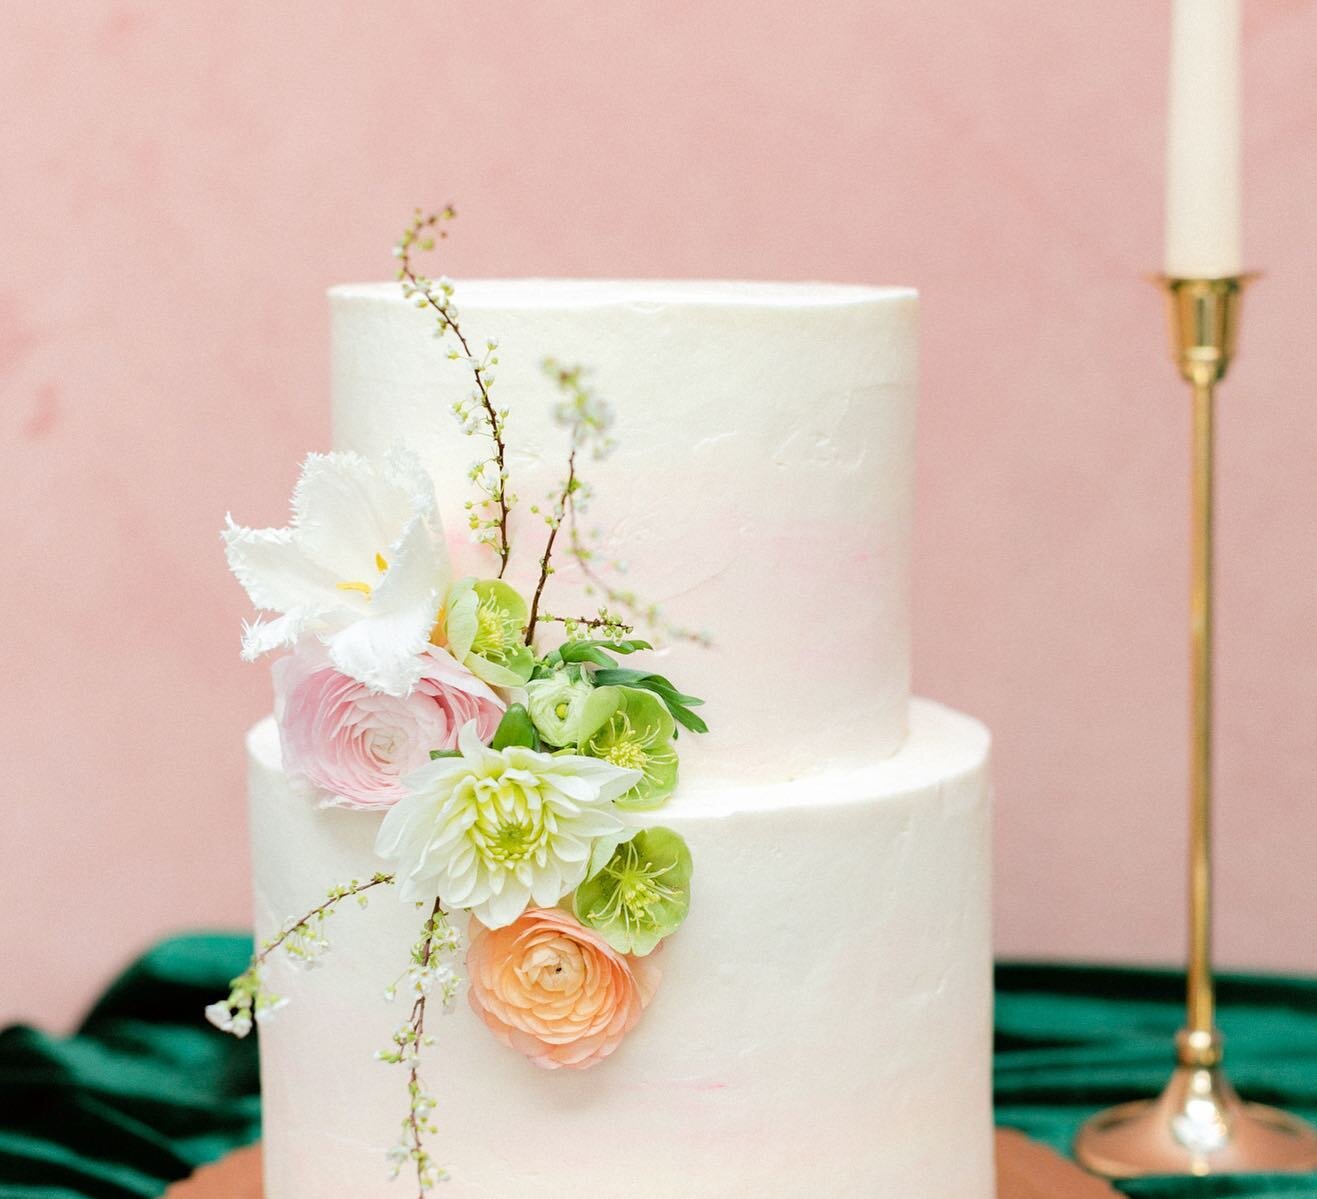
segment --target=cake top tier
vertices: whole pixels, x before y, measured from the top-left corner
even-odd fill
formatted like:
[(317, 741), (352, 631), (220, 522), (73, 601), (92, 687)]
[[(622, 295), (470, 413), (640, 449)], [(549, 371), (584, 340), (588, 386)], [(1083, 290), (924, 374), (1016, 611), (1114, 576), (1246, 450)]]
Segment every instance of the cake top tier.
[[(461, 308), (554, 309), (639, 304), (734, 306), (740, 308), (796, 308), (831, 307), (914, 299), (917, 293), (911, 288), (829, 283), (679, 279), (628, 280), (610, 279), (513, 278), (461, 280), (455, 299)], [(362, 283), (333, 286), (330, 297), (393, 302), (400, 299), (397, 283)]]
[[(476, 280), (457, 283), (453, 301), (471, 347), (498, 340), (494, 401), (508, 410), (510, 489), (522, 499), (514, 513), (511, 581), (526, 587), (536, 576), (547, 530), (530, 506), (548, 507), (565, 474), (566, 436), (551, 417), (559, 394), (541, 368), (545, 358), (587, 367), (592, 387), (613, 409), (616, 452), (581, 466), (594, 495), (581, 522), (601, 562), (625, 562), (618, 586), (658, 605), (671, 625), (708, 634), (712, 648), (664, 638), (666, 661), (657, 668), (706, 700), (710, 734), (682, 737), (681, 764), (689, 779), (787, 779), (831, 766), (867, 763), (895, 751), (904, 735), (908, 694), (907, 570), (917, 357), (917, 297), (910, 289), (821, 284), (583, 280)], [(334, 447), (378, 455), (400, 440), (418, 451), (433, 475), (457, 570), (490, 574), (486, 551), (464, 544), (468, 468), (484, 448), (461, 433), (450, 408), (473, 390), (469, 365), (448, 359), (449, 342), (433, 337), (434, 318), (403, 298), (396, 284), (363, 284), (332, 289)], [(553, 614), (587, 615), (599, 604), (567, 557), (561, 559), (545, 600)]]

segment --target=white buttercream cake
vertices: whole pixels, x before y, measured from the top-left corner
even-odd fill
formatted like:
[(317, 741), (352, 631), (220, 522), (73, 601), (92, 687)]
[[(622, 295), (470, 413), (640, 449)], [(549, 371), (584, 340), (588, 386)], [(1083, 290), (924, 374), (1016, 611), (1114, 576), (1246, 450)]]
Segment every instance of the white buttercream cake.
[[(918, 349), (917, 298), (912, 290), (828, 285), (531, 280), (462, 282), (454, 298), (470, 341), (498, 338), (497, 390), (507, 406), (520, 535), (538, 536), (528, 506), (560, 485), (565, 450), (541, 360), (582, 362), (616, 414), (617, 452), (590, 467), (602, 556), (627, 560), (629, 581), (659, 602), (671, 623), (704, 632), (709, 646), (674, 639), (656, 655), (663, 672), (706, 700), (707, 736), (681, 736), (681, 786), (657, 818), (685, 838), (696, 864), (689, 918), (657, 955), (663, 983), (626, 1042), (591, 1070), (543, 1070), (494, 1039), (464, 1003), (429, 1026), (437, 1039), (426, 1068), (448, 1194), (496, 1199), (781, 1197), (785, 1199), (986, 1199), (993, 1194), (990, 1083), (991, 1015), (988, 734), (976, 721), (909, 695), (908, 552)], [(386, 894), (333, 920), (334, 951), (313, 975), (273, 967), (272, 986), (292, 1003), (260, 1031), (267, 1199), (388, 1199), (410, 1185), (387, 1182), (381, 1152), (398, 1138), (399, 1077), (373, 1059), (400, 1019), (381, 997), (416, 937), (417, 911)], [(449, 410), (472, 380), (396, 285), (358, 285), (331, 290), (333, 447), (378, 456), (402, 440), (426, 463), (443, 513), (463, 511), (473, 450)], [(248, 737), (257, 935), (267, 938), (325, 889), (371, 870), (379, 815), (315, 806), (283, 773), (277, 726), (267, 720)], [(449, 550), (458, 572), (483, 552), (449, 528)], [(553, 581), (562, 608), (583, 588), (566, 564)], [(509, 579), (529, 591), (535, 565), (530, 555)]]

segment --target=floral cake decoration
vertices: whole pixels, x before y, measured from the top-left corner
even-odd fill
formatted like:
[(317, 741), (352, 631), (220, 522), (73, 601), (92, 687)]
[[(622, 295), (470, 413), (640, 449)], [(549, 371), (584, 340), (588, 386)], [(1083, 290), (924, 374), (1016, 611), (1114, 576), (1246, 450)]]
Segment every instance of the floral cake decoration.
[[(504, 579), (513, 555), (507, 409), (494, 399), (497, 342), (473, 350), (461, 325), (451, 280), (420, 274), (415, 257), (433, 249), (455, 211), (415, 216), (394, 248), (403, 296), (432, 315), (450, 358), (470, 368), (472, 390), (451, 405), (457, 422), (484, 450), (468, 473), (476, 494), (464, 512), (472, 540), (489, 550), (487, 576), (452, 578), (433, 483), (419, 459), (403, 445), (377, 460), (346, 452), (309, 455), (302, 467), (287, 528), (252, 529), (228, 522), (223, 534), (229, 565), (262, 616), (244, 625), (242, 648), (247, 661), (274, 652), (275, 714), (285, 772), (317, 804), (352, 809), (376, 823), (375, 860), (265, 942), (206, 1017), (241, 1038), (286, 1002), (267, 985), (267, 966), (275, 956), (312, 968), (327, 950), (326, 920), (343, 903), (366, 906), (371, 892), (391, 888), (420, 915), (416, 941), (396, 980), (380, 980), (386, 999), (411, 998), (409, 1013), (376, 1057), (407, 1072), (401, 1139), (387, 1152), (393, 1175), (413, 1171), (420, 1195), (447, 1176), (427, 1147), (437, 1103), (419, 1075), (432, 999), (449, 1011), (465, 979), (472, 1011), (499, 1041), (544, 1069), (593, 1067), (614, 1052), (656, 994), (660, 975), (655, 956), (688, 915), (693, 863), (682, 836), (639, 815), (660, 809), (678, 786), (678, 734), (707, 732), (695, 699), (640, 663), (652, 644), (634, 635), (641, 623), (674, 638), (705, 642), (618, 584), (579, 520), (591, 496), (585, 465), (613, 449), (611, 414), (580, 367), (544, 362), (566, 444), (566, 472), (555, 494), (529, 510), (543, 525), (535, 587), (525, 596)], [(556, 561), (568, 556), (601, 606), (592, 615), (558, 616), (547, 609)], [(449, 919), (460, 911), (470, 914), (466, 943)]]

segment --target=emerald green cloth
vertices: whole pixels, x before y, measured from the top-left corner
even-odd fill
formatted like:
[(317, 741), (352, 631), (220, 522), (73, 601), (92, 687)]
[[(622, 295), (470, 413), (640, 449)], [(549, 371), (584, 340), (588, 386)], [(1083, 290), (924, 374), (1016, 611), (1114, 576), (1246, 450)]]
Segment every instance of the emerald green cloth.
[[(235, 933), (177, 937), (152, 949), (109, 989), (74, 1036), (62, 1040), (22, 1026), (0, 1032), (0, 1199), (130, 1199), (160, 1195), (169, 1183), (259, 1134), (259, 1097), (254, 1038), (238, 1041), (212, 1030), (202, 1019), (203, 1006), (227, 992), (227, 980), (245, 967), (251, 940)], [(1171, 1037), (1181, 1018), (1182, 979), (1173, 972), (1082, 966), (1007, 964), (997, 968), (997, 1120), (1065, 1151), (1079, 1122), (1100, 1107), (1155, 1092), (1168, 1076)], [(1228, 1037), (1231, 1076), (1242, 1093), (1317, 1119), (1317, 980), (1233, 975), (1220, 979), (1221, 1024)], [(1317, 1199), (1316, 1175), (1195, 1180), (1147, 1178), (1121, 1185), (1127, 1194), (1145, 1199), (1203, 1199), (1225, 1195), (1262, 1199)]]
[(62, 1040), (20, 1025), (0, 1032), (0, 1199), (131, 1199), (162, 1194), (169, 1183), (259, 1135), (259, 1090), (255, 1044), (220, 1034), (203, 1020), (203, 1006), (227, 993), (227, 980), (242, 970), (251, 951), (250, 936), (215, 934), (172, 938), (148, 952), (108, 989), (74, 1036)]
[[(1180, 972), (1093, 966), (1005, 964), (997, 967), (995, 1083), (996, 1120), (1066, 1152), (1080, 1123), (1092, 1113), (1110, 1105), (1155, 1094), (1166, 1084), (1172, 1064), (1171, 1036), (1183, 1021), (1184, 979)], [(1218, 1022), (1226, 1038), (1228, 1066), (1232, 1082), (1247, 1099), (1276, 1105), (1317, 1121), (1317, 980), (1233, 974), (1218, 978)], [(1298, 1175), (1249, 1175), (1210, 1179), (1146, 1178), (1120, 1184), (1119, 1190), (1142, 1199), (1169, 1199), (1246, 1196), (1250, 1199), (1317, 1199), (1317, 1173)]]

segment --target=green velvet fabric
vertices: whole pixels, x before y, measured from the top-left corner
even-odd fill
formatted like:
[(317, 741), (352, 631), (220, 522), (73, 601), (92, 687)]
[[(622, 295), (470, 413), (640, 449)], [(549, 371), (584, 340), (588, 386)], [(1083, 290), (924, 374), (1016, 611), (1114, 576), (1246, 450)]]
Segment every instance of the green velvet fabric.
[[(1183, 1021), (1184, 980), (1178, 972), (1091, 966), (1003, 964), (997, 970), (996, 1049), (994, 1072), (997, 1121), (1066, 1152), (1080, 1123), (1099, 1108), (1155, 1094), (1166, 1083), (1172, 1064), (1171, 1036)], [(1317, 1121), (1317, 980), (1232, 974), (1218, 979), (1219, 1024), (1226, 1038), (1229, 1075), (1237, 1090), (1248, 1099), (1277, 1105)], [(1120, 1191), (1143, 1199), (1199, 1199), (1242, 1195), (1254, 1199), (1317, 1199), (1317, 1173), (1299, 1175), (1250, 1175), (1210, 1179), (1146, 1178), (1120, 1184)]]
[(20, 1025), (0, 1032), (0, 1199), (131, 1199), (162, 1194), (169, 1183), (259, 1135), (258, 1073), (254, 1039), (239, 1041), (217, 1032), (202, 1019), (203, 1006), (227, 993), (227, 980), (242, 970), (251, 951), (250, 936), (215, 934), (172, 938), (149, 951), (110, 987), (73, 1037), (59, 1039)]
[[(251, 943), (245, 935), (212, 934), (174, 938), (152, 949), (110, 988), (75, 1035), (61, 1040), (22, 1026), (0, 1032), (0, 1199), (129, 1199), (159, 1195), (171, 1181), (259, 1135), (259, 1100), (254, 1038), (238, 1041), (214, 1031), (201, 1020), (204, 1005), (225, 993), (227, 980), (244, 967)], [(997, 968), (997, 1120), (1065, 1151), (1080, 1120), (1102, 1106), (1155, 1092), (1169, 1072), (1169, 1041), (1180, 1019), (1182, 980), (1173, 972), (1082, 966), (1007, 964)], [(1232, 975), (1220, 979), (1221, 1025), (1228, 1036), (1232, 1079), (1248, 1097), (1282, 1105), (1317, 1120), (1317, 980)], [(1317, 1199), (1317, 1175), (1194, 1180), (1153, 1178), (1122, 1184), (1123, 1192), (1144, 1199), (1199, 1199), (1236, 1195), (1256, 1199)]]

